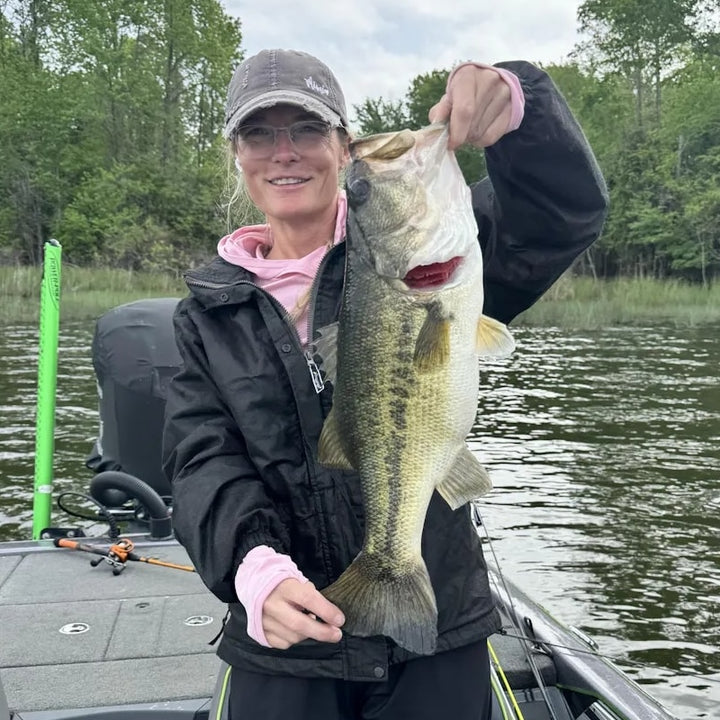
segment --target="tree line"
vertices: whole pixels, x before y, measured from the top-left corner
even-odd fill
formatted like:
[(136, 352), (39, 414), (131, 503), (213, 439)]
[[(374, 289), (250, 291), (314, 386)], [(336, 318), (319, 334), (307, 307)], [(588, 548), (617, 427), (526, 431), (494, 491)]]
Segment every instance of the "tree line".
[[(211, 254), (228, 225), (220, 203), (228, 175), (221, 138), (225, 91), (233, 67), (242, 56), (241, 23), (224, 12), (219, 0), (0, 0), (0, 262), (38, 263), (44, 238), (60, 238), (67, 261), (80, 265), (112, 265), (140, 269), (176, 271)], [(567, 62), (545, 66), (575, 112), (597, 156), (610, 188), (611, 209), (603, 237), (580, 261), (576, 270), (598, 277), (631, 276), (680, 278), (707, 284), (720, 275), (720, 0), (586, 0), (578, 10), (581, 38)], [(354, 109), (358, 134), (419, 127), (427, 123), (427, 112), (444, 90), (448, 69), (434, 69), (413, 79), (403, 99), (368, 98)], [(484, 173), (483, 153), (463, 147), (457, 157), (470, 182)]]
[(38, 263), (45, 238), (56, 237), (63, 243), (65, 261), (79, 265), (103, 265), (155, 270), (180, 268), (210, 248), (223, 227), (216, 208), (222, 187), (220, 131), (222, 127), (226, 89), (232, 67), (241, 58), (241, 22), (228, 16), (216, 0), (4, 0), (0, 19), (0, 258), (7, 262)]

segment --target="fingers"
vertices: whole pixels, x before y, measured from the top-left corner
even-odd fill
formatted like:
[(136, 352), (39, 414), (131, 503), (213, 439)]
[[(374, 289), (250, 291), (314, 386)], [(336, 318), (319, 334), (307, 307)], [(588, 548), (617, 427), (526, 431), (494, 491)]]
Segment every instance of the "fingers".
[(510, 122), (512, 109), (500, 110), (489, 123), (477, 137), (473, 135), (470, 139), (470, 142), (478, 147), (488, 147), (492, 145), (505, 135)]
[(270, 646), (280, 649), (285, 649), (301, 641), (309, 638), (321, 642), (339, 642), (342, 637), (340, 627), (344, 622), (344, 617), (339, 609), (320, 594), (311, 583), (301, 583), (296, 580), (285, 580), (268, 596), (263, 607), (263, 630)]
[[(342, 611), (316, 590), (312, 583), (306, 583), (299, 586), (296, 599), (292, 600), (300, 607), (313, 614), (319, 619), (328, 624), (339, 628), (345, 621)], [(293, 587), (289, 589), (294, 593), (295, 588)]]
[(336, 643), (342, 639), (342, 632), (339, 628), (322, 623), (301, 613), (286, 617), (281, 620), (268, 617), (262, 622), (265, 636), (270, 646), (279, 649), (286, 649), (306, 639), (312, 639), (319, 642)]
[(468, 65), (458, 69), (452, 77), (446, 95), (430, 110), (429, 118), (432, 123), (449, 119), (449, 149), (453, 150), (467, 142), (482, 147), (491, 145), (504, 135), (509, 125), (512, 114), (512, 106), (510, 88), (495, 70)]
[(447, 121), (450, 115), (451, 105), (449, 97), (445, 93), (437, 104), (435, 104), (429, 111), (428, 115), (430, 123), (439, 123)]

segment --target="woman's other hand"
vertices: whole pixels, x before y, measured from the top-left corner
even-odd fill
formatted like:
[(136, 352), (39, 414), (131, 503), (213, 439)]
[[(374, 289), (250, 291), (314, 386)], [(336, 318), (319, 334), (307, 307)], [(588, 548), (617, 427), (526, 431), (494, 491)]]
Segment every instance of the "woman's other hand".
[(339, 608), (327, 600), (314, 586), (311, 582), (304, 583), (293, 579), (288, 579), (281, 582), (268, 596), (263, 606), (262, 623), (265, 637), (272, 648), (285, 649), (308, 638), (323, 642), (337, 643), (342, 637), (341, 627), (345, 619)]
[(443, 122), (449, 120), (449, 149), (453, 150), (466, 142), (479, 147), (486, 147), (495, 143), (508, 131), (513, 109), (510, 89), (506, 81), (493, 69), (468, 64), (460, 67), (451, 75), (447, 90), (439, 102), (429, 110), (429, 122)]

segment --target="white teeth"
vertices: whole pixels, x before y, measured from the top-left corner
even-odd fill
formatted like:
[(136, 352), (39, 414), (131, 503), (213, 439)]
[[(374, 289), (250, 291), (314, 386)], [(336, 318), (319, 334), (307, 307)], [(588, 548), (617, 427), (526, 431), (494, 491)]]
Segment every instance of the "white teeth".
[(299, 184), (305, 182), (305, 180), (300, 178), (277, 178), (277, 179), (270, 180), (271, 184), (280, 185)]

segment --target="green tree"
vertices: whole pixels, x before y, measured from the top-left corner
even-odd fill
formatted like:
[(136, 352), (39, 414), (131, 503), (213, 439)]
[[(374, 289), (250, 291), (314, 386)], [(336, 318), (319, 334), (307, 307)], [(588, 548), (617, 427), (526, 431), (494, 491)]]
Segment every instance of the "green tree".
[(699, 0), (585, 0), (579, 8), (578, 15), (581, 30), (589, 35), (590, 43), (584, 47), (591, 56), (595, 56), (606, 68), (623, 74), (631, 83), (636, 100), (636, 120), (638, 127), (643, 125), (645, 113), (645, 90), (649, 85), (654, 91), (654, 118), (659, 121), (661, 113), (661, 83), (664, 71), (672, 67), (681, 58), (683, 50), (694, 36), (692, 24)]
[(43, 240), (50, 235), (53, 220), (57, 217), (58, 208), (71, 192), (61, 169), (67, 158), (75, 127), (71, 105), (76, 92), (74, 85), (47, 69), (38, 58), (39, 48), (46, 35), (40, 20), (46, 16), (47, 5), (35, 3), (10, 4), (3, 8), (0, 38), (0, 131), (0, 255), (9, 259), (39, 261)]
[(407, 115), (407, 111), (404, 101), (387, 101), (381, 98), (366, 98), (362, 104), (354, 107), (357, 122), (360, 128), (360, 135), (379, 134), (409, 127), (410, 123)]
[(689, 62), (668, 81), (665, 90), (666, 99), (665, 120), (662, 130), (663, 140), (667, 149), (666, 173), (673, 178), (673, 187), (681, 206), (681, 229), (668, 251), (673, 270), (706, 284), (720, 272), (720, 205), (719, 201), (720, 172), (720, 59), (703, 51), (700, 55)]
[(89, 3), (84, 0), (11, 0), (3, 6), (0, 25), (0, 91), (4, 100), (0, 107), (0, 189), (5, 191), (0, 202), (0, 247), (5, 257), (38, 262), (38, 250), (47, 236), (58, 235), (71, 262), (112, 261), (134, 266), (142, 261), (142, 243), (137, 244), (138, 252), (121, 250), (138, 232), (155, 256), (178, 257), (178, 268), (189, 255), (209, 253), (222, 226), (215, 205), (222, 192), (223, 179), (218, 172), (225, 91), (233, 66), (240, 57), (240, 23), (225, 14), (218, 0), (111, 0)]

